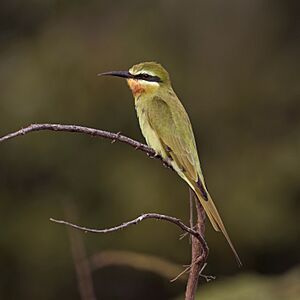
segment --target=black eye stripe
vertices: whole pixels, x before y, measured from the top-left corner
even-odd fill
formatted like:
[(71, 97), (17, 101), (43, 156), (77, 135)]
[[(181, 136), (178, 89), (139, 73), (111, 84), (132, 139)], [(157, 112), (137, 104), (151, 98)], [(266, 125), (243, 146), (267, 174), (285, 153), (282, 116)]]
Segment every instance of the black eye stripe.
[(149, 74), (143, 73), (139, 73), (141, 74), (134, 75), (134, 76), (135, 79), (139, 79), (147, 81), (157, 82), (161, 82), (161, 80), (158, 76), (154, 76)]

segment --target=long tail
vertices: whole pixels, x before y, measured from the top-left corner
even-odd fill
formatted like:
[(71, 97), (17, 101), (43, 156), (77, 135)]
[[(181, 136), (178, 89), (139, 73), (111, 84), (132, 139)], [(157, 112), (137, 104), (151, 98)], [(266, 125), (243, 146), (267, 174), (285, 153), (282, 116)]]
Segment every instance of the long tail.
[(196, 195), (204, 209), (213, 227), (216, 231), (221, 231), (225, 237), (233, 252), (239, 266), (242, 266), (242, 263), (237, 252), (234, 247), (233, 244), (230, 239), (223, 222), (214, 203), (212, 199), (206, 190), (206, 188), (204, 192), (205, 192), (203, 195), (203, 191), (197, 186), (194, 186), (194, 190), (196, 194)]

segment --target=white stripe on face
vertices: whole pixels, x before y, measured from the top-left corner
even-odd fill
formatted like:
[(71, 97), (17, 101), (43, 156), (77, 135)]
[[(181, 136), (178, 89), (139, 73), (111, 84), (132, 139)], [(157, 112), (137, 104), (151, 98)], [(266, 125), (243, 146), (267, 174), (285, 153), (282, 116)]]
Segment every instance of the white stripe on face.
[(138, 80), (138, 83), (139, 81), (141, 85), (145, 86), (149, 85), (148, 86), (156, 87), (154, 86), (159, 87), (159, 83), (154, 81), (148, 81), (140, 79), (136, 79)]

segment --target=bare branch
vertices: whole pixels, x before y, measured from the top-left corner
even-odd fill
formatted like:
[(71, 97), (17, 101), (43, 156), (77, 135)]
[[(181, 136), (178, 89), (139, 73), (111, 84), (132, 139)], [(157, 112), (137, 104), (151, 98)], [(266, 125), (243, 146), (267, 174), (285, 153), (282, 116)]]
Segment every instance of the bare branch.
[(89, 127), (73, 125), (51, 124), (33, 124), (14, 132), (6, 135), (0, 138), (0, 142), (7, 140), (33, 132), (40, 131), (58, 131), (76, 133), (87, 134), (93, 136), (105, 138), (110, 139), (113, 141), (117, 141), (128, 144), (137, 149), (143, 151), (152, 156), (156, 156), (154, 150), (146, 145), (134, 140), (119, 133), (114, 133)]
[[(193, 234), (192, 239), (192, 260), (191, 265), (184, 271), (190, 271), (187, 285), (186, 289), (185, 300), (194, 300), (195, 298), (198, 282), (199, 277), (203, 269), (207, 259), (209, 251), (208, 247), (203, 247), (203, 244), (198, 241)], [(193, 199), (196, 207), (197, 217), (197, 222), (195, 227), (195, 231), (203, 238), (205, 229), (205, 215), (204, 210), (202, 206), (192, 190), (190, 189), (190, 225), (193, 229), (193, 221), (192, 217), (193, 213), (192, 210), (193, 204)]]
[(200, 243), (202, 247), (208, 251), (208, 247), (206, 242), (202, 236), (201, 235), (201, 234), (187, 226), (179, 219), (177, 218), (161, 214), (153, 213), (145, 213), (147, 214), (143, 214), (135, 219), (114, 227), (103, 229), (88, 228), (86, 227), (80, 226), (63, 220), (59, 220), (51, 218), (50, 217), (50, 221), (61, 224), (67, 225), (77, 229), (85, 232), (96, 233), (108, 233), (116, 231), (121, 230), (131, 225), (136, 225), (144, 220), (148, 219), (152, 219), (163, 220), (174, 224), (181, 228), (183, 231), (187, 232), (195, 237)]
[[(198, 200), (196, 200), (197, 214), (197, 223), (195, 227), (193, 225), (193, 213), (191, 209), (191, 213), (190, 227), (187, 226), (178, 219), (173, 217), (154, 213), (146, 213), (133, 220), (111, 228), (103, 229), (96, 229), (79, 226), (63, 220), (50, 219), (51, 221), (62, 224), (67, 225), (82, 231), (94, 233), (107, 233), (117, 231), (125, 228), (131, 225), (135, 225), (146, 219), (155, 219), (167, 221), (176, 225), (184, 231), (192, 236), (192, 261), (190, 266), (180, 274), (177, 276), (180, 276), (190, 270), (185, 299), (188, 300), (194, 300), (199, 276), (204, 268), (208, 255), (209, 250), (206, 242), (204, 238), (204, 234), (205, 224), (204, 225), (205, 214), (203, 208)], [(137, 150), (143, 151), (149, 156), (161, 160), (162, 164), (172, 169), (171, 165), (160, 156), (156, 154), (154, 150), (146, 145), (123, 135), (119, 133), (115, 133), (88, 127), (73, 125), (51, 124), (33, 124), (14, 132), (0, 138), (0, 143), (5, 141), (31, 132), (42, 131), (56, 131), (76, 133), (86, 134), (95, 137), (110, 139), (113, 143), (117, 141), (127, 144)], [(193, 193), (191, 190), (190, 201), (192, 201)]]
[(111, 132), (83, 126), (74, 125), (52, 124), (44, 123), (46, 124), (32, 124), (19, 130), (6, 135), (0, 138), (0, 143), (5, 141), (16, 137), (25, 135), (32, 132), (43, 131), (57, 131), (75, 133), (85, 134), (90, 135), (94, 137), (99, 137), (103, 138), (110, 139), (113, 143), (117, 141), (127, 144), (134, 148), (135, 150), (139, 150), (144, 152), (150, 157), (158, 159), (162, 161), (164, 165), (172, 169), (172, 168), (167, 161), (163, 160), (161, 156), (157, 155), (153, 149), (146, 145), (121, 134), (120, 132), (116, 133)]

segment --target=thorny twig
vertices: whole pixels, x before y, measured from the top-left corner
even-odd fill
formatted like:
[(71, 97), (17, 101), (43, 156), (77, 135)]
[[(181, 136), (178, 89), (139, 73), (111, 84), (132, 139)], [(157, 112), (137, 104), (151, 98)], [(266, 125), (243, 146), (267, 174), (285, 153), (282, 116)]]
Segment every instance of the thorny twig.
[(117, 226), (112, 227), (103, 229), (98, 229), (85, 227), (74, 224), (63, 220), (59, 220), (52, 218), (50, 218), (51, 221), (57, 223), (67, 225), (79, 230), (86, 232), (95, 233), (108, 233), (113, 232), (124, 229), (125, 228), (132, 225), (136, 225), (144, 220), (148, 219), (152, 219), (163, 220), (174, 224), (181, 228), (183, 231), (187, 232), (195, 237), (199, 241), (203, 248), (208, 249), (207, 243), (206, 242), (200, 234), (196, 231), (187, 226), (181, 221), (177, 218), (161, 214), (153, 213), (145, 213), (138, 217), (133, 220), (123, 223)]
[[(183, 230), (192, 235), (192, 243), (193, 255), (191, 265), (185, 270), (182, 272), (184, 273), (190, 270), (185, 299), (188, 300), (193, 300), (195, 296), (198, 278), (205, 265), (207, 258), (209, 249), (204, 238), (204, 227), (205, 229), (203, 208), (199, 207), (200, 203), (197, 203), (197, 225), (189, 227), (176, 218), (164, 215), (153, 213), (144, 214), (134, 220), (127, 222), (115, 227), (104, 229), (92, 229), (85, 227), (83, 227), (61, 220), (50, 219), (51, 221), (67, 225), (83, 231), (97, 233), (106, 233), (111, 232), (125, 228), (131, 225), (137, 224), (143, 220), (152, 218), (162, 220), (168, 221), (178, 226)], [(109, 139), (113, 142), (117, 141), (128, 144), (136, 150), (144, 151), (149, 157), (161, 160), (162, 164), (173, 170), (172, 166), (160, 156), (156, 154), (154, 150), (146, 145), (123, 135), (120, 132), (114, 133), (89, 127), (74, 125), (50, 124), (44, 123), (46, 124), (33, 124), (12, 133), (6, 135), (0, 138), (0, 143), (13, 138), (33, 132), (40, 131), (56, 131), (78, 133)]]
[(164, 165), (172, 169), (171, 165), (167, 161), (163, 160), (161, 156), (157, 155), (153, 149), (146, 145), (121, 134), (120, 132), (116, 133), (88, 127), (76, 125), (72, 125), (54, 124), (42, 123), (44, 124), (32, 124), (19, 130), (6, 135), (0, 138), (0, 143), (13, 138), (20, 136), (25, 135), (32, 132), (43, 131), (58, 131), (63, 132), (78, 133), (90, 135), (94, 137), (99, 137), (103, 138), (110, 139), (113, 143), (117, 141), (128, 144), (136, 150), (144, 151), (149, 157), (161, 160)]

